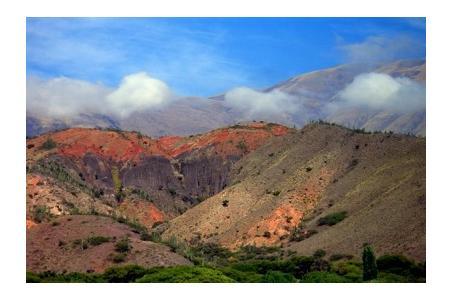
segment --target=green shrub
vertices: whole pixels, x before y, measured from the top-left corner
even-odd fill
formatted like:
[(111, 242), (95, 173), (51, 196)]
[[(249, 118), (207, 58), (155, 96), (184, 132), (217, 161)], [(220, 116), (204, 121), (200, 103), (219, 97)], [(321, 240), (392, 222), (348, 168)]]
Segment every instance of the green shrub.
[(175, 236), (173, 235), (172, 235), (169, 240), (165, 242), (170, 248), (172, 252), (176, 252), (180, 247), (180, 245)]
[(313, 257), (318, 258), (322, 258), (326, 255), (326, 251), (322, 249), (320, 249), (316, 250), (313, 254)]
[(263, 282), (268, 283), (290, 283), (297, 282), (297, 280), (293, 275), (286, 273), (285, 273), (278, 271), (270, 271), (265, 274), (263, 278)]
[(176, 266), (178, 267), (161, 268), (157, 268), (150, 271), (145, 275), (141, 278), (135, 281), (141, 283), (162, 283), (160, 282), (169, 283), (225, 283), (234, 282), (234, 280), (226, 276), (219, 270), (211, 269), (211, 268), (195, 266), (196, 267), (182, 266)]
[(346, 259), (349, 260), (353, 258), (353, 256), (352, 255), (344, 254), (334, 254), (329, 257), (330, 262), (331, 261), (337, 261), (342, 259)]
[(326, 225), (332, 226), (340, 222), (346, 218), (347, 216), (347, 212), (345, 211), (341, 211), (343, 212), (338, 212), (329, 214), (324, 217), (323, 217), (318, 220), (318, 224), (319, 226)]
[(81, 239), (77, 239), (72, 242), (72, 247), (74, 248), (80, 245), (81, 245), (82, 241)]
[(239, 262), (231, 264), (230, 267), (237, 270), (244, 272), (251, 272), (264, 275), (271, 271), (277, 271), (290, 274), (297, 278), (301, 278), (304, 275), (310, 271), (314, 270), (316, 268), (315, 263), (316, 262), (313, 257), (297, 256), (299, 257), (293, 257), (288, 260), (252, 260)]
[(310, 271), (329, 271), (330, 269), (330, 264), (328, 261), (321, 258), (313, 257), (314, 259), (313, 263), (310, 268)]
[(225, 267), (227, 268), (222, 268), (220, 269), (223, 274), (237, 282), (242, 283), (259, 283), (263, 282), (263, 275), (257, 273), (251, 272), (247, 272), (234, 269), (230, 267)]
[(200, 203), (204, 201), (208, 198), (208, 196), (200, 195), (196, 197), (197, 202)]
[(280, 249), (277, 247), (268, 247), (264, 246), (260, 247), (257, 247), (253, 245), (247, 245), (243, 246), (238, 250), (234, 253), (234, 257), (242, 261), (253, 259), (267, 259), (270, 257), (274, 257), (276, 252)]
[(130, 242), (128, 237), (126, 237), (118, 241), (115, 245), (115, 251), (122, 253), (126, 253), (130, 251), (132, 248), (132, 246), (130, 246)]
[(331, 265), (331, 271), (337, 273), (337, 274), (346, 278), (351, 282), (360, 282), (362, 279), (362, 273), (363, 275), (361, 263), (352, 261), (337, 261)]
[(302, 282), (309, 283), (344, 283), (349, 282), (347, 279), (341, 276), (331, 272), (311, 272), (307, 274), (302, 278)]
[(40, 283), (41, 281), (40, 276), (36, 274), (31, 272), (26, 272), (26, 283)]
[(275, 270), (280, 270), (281, 266), (280, 268), (279, 262), (268, 260), (252, 260), (243, 262), (235, 263), (231, 264), (231, 268), (241, 271), (246, 272), (251, 272), (265, 275), (268, 271)]
[(93, 246), (97, 246), (110, 241), (110, 239), (109, 237), (99, 236), (92, 236), (87, 239), (88, 244)]
[(140, 239), (144, 241), (150, 241), (154, 242), (159, 243), (162, 241), (161, 235), (157, 232), (153, 231), (149, 233), (147, 232), (142, 232), (140, 236)]
[(146, 274), (147, 271), (148, 270), (140, 266), (134, 265), (124, 265), (126, 266), (113, 267), (109, 268), (104, 272), (102, 276), (106, 282), (115, 283), (122, 283), (135, 282), (135, 280), (142, 277)]
[(62, 283), (88, 283), (101, 282), (105, 282), (100, 275), (92, 274), (79, 273), (57, 274), (53, 272), (45, 272), (38, 274), (27, 272), (27, 282)]
[(126, 257), (127, 257), (125, 253), (117, 253), (115, 254), (111, 254), (111, 260), (115, 263), (120, 263), (125, 261)]
[(425, 266), (422, 264), (417, 264), (413, 261), (407, 258), (402, 255), (383, 255), (376, 260), (377, 266), (380, 273), (384, 272), (398, 275), (408, 277), (411, 282), (417, 282), (426, 276)]
[(88, 247), (88, 242), (85, 240), (79, 239), (77, 239), (72, 242), (72, 247), (75, 248), (79, 247), (83, 250), (87, 249)]
[(276, 196), (280, 195), (281, 192), (279, 191), (275, 191), (272, 193), (275, 197)]
[(405, 257), (401, 255), (384, 255), (380, 257), (379, 257), (376, 262), (379, 271), (402, 275), (407, 274), (414, 264), (414, 263)]
[(57, 146), (56, 142), (49, 137), (41, 146), (41, 149), (46, 150), (50, 150), (56, 147)]
[(311, 271), (312, 271), (312, 267), (315, 260), (313, 257), (301, 256), (295, 256), (290, 259), (287, 263), (285, 267), (285, 272), (288, 272), (292, 274), (297, 278), (301, 278), (306, 274)]
[(33, 212), (33, 220), (39, 223), (44, 222), (42, 221), (48, 220), (52, 216), (48, 207), (44, 205), (37, 205)]
[(217, 262), (221, 261), (225, 261), (228, 257), (232, 256), (232, 252), (227, 249), (217, 244), (213, 243), (205, 243), (203, 244), (197, 244), (196, 246), (192, 247), (192, 251), (193, 255), (199, 257), (203, 259), (203, 261), (219, 263)]
[(404, 283), (409, 282), (408, 278), (400, 275), (389, 273), (382, 273), (380, 272), (377, 278), (370, 281), (370, 282), (377, 283)]

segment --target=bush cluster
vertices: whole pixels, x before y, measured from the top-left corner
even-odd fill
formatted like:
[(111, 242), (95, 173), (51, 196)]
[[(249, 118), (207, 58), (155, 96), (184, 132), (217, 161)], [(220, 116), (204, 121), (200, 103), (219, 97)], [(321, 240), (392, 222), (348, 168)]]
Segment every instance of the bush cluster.
[[(27, 282), (159, 282), (240, 282), (245, 283), (268, 282), (316, 282), (320, 283), (325, 282), (331, 283), (340, 282), (362, 282), (365, 263), (348, 260), (340, 260), (332, 262), (311, 256), (294, 256), (285, 260), (281, 259), (251, 259), (239, 260), (236, 254), (215, 245), (199, 246), (198, 256), (206, 255), (205, 261), (194, 266), (159, 267), (149, 269), (134, 265), (119, 266), (110, 268), (101, 274), (87, 274), (79, 273), (59, 274), (48, 272), (38, 274), (27, 272)], [(380, 265), (376, 278), (364, 281), (379, 282), (425, 282), (424, 264), (417, 264), (399, 255), (386, 255), (380, 257), (377, 261)], [(123, 262), (126, 257), (125, 253), (119, 253), (112, 260), (117, 263)], [(258, 248), (259, 252), (268, 252)], [(219, 258), (227, 259), (219, 261)], [(249, 251), (257, 247), (252, 247)]]
[(341, 211), (343, 212), (337, 212), (329, 214), (323, 217), (318, 220), (318, 225), (320, 226), (325, 225), (332, 226), (340, 222), (346, 218), (347, 216), (347, 212), (345, 211)]
[(44, 205), (39, 205), (35, 207), (33, 213), (33, 220), (38, 223), (40, 223), (47, 220), (51, 218), (52, 216), (48, 207)]
[(57, 146), (56, 142), (49, 137), (41, 146), (41, 149), (46, 150), (50, 150), (56, 147)]

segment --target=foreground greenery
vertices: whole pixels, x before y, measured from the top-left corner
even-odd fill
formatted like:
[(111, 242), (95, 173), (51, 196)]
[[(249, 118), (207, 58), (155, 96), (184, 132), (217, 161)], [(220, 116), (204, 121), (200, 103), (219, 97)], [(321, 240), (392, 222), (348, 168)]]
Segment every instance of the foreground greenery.
[[(324, 250), (318, 250), (311, 256), (283, 256), (283, 250), (276, 248), (259, 248), (251, 246), (243, 247), (238, 252), (233, 252), (214, 244), (200, 244), (187, 250), (185, 255), (190, 257), (195, 264), (194, 266), (183, 266), (146, 268), (134, 265), (125, 265), (108, 268), (103, 274), (85, 273), (67, 273), (59, 274), (52, 272), (46, 272), (38, 274), (27, 272), (27, 282), (126, 282), (149, 283), (161, 282), (176, 283), (189, 283), (218, 282), (225, 283), (234, 282), (251, 283), (266, 282), (270, 283), (323, 282), (335, 283), (356, 282), (425, 282), (425, 264), (416, 263), (400, 255), (385, 255), (375, 259), (371, 246), (365, 246), (363, 252), (363, 261), (353, 260), (351, 256), (338, 254), (326, 260)], [(180, 246), (175, 245), (173, 250), (180, 252)]]

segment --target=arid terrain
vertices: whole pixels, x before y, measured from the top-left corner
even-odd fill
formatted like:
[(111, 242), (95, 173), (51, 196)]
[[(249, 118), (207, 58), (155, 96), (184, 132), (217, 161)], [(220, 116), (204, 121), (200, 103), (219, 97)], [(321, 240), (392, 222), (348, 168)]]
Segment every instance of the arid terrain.
[[(299, 130), (272, 123), (254, 122), (214, 130), (203, 134), (187, 136), (165, 136), (155, 139), (136, 132), (76, 128), (49, 133), (27, 140), (27, 270), (36, 273), (49, 271), (58, 272), (102, 273), (109, 267), (137, 264), (146, 268), (197, 264), (197, 260), (187, 254), (187, 248), (209, 246), (218, 252), (238, 252), (231, 259), (250, 247), (262, 250), (277, 248), (282, 260), (298, 256), (309, 256), (322, 249), (324, 256), (343, 256), (359, 259), (364, 244), (371, 244), (378, 254), (400, 254), (418, 262), (425, 262), (425, 209), (425, 138), (399, 134), (355, 130), (323, 122), (312, 123)], [(180, 244), (187, 246), (182, 253)]]
[[(26, 283), (40, 283), (426, 283), (426, 206), (426, 176), (427, 48), (426, 17), (213, 17), (152, 17), (24, 17), (26, 48), (21, 60), (25, 58), (26, 120), (25, 144), (18, 146), (26, 151), (25, 195), (26, 259)], [(12, 171), (6, 174), (13, 181), (18, 178)], [(19, 162), (11, 156), (3, 156), (12, 163)], [(299, 296), (310, 298), (302, 287)], [(10, 100), (20, 103), (24, 94)], [(158, 296), (152, 285), (151, 298)], [(7, 201), (20, 202), (20, 196)], [(8, 122), (12, 129), (23, 129)], [(42, 296), (61, 296), (53, 292)], [(8, 146), (18, 156), (22, 153)]]

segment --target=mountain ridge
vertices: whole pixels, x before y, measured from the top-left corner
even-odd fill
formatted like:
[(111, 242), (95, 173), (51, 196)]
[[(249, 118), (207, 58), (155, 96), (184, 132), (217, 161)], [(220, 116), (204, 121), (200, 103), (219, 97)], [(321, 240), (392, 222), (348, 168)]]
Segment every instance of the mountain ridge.
[(413, 118), (406, 114), (391, 114), (387, 111), (378, 111), (371, 114), (360, 110), (349, 110), (330, 113), (326, 113), (324, 107), (332, 98), (358, 75), (365, 72), (375, 72), (387, 74), (393, 77), (406, 77), (424, 85), (426, 78), (426, 60), (407, 60), (369, 66), (346, 64), (297, 75), (261, 91), (267, 93), (274, 91), (280, 91), (296, 97), (300, 112), (283, 116), (244, 118), (241, 111), (227, 106), (224, 94), (208, 98), (192, 97), (182, 97), (162, 108), (156, 109), (150, 109), (132, 113), (129, 117), (120, 119), (102, 114), (84, 114), (80, 116), (74, 116), (66, 120), (55, 118), (51, 119), (38, 116), (34, 116), (32, 112), (27, 112), (27, 136), (33, 136), (57, 129), (77, 126), (105, 128), (120, 128), (124, 130), (135, 130), (151, 136), (176, 135), (191, 135), (200, 133), (252, 119), (283, 123), (289, 126), (297, 125), (301, 127), (312, 120), (322, 119), (352, 127), (364, 128), (368, 130), (383, 130), (421, 135), (425, 135), (424, 112), (416, 112), (421, 117)]

